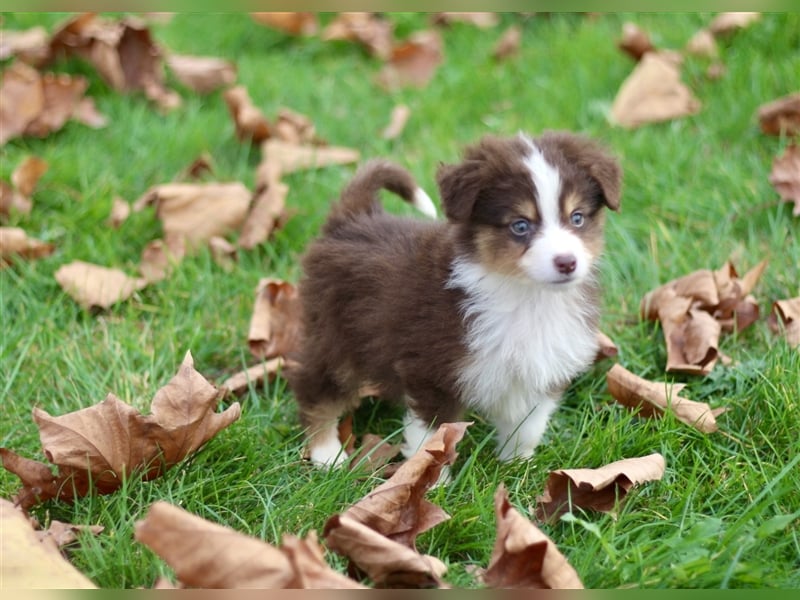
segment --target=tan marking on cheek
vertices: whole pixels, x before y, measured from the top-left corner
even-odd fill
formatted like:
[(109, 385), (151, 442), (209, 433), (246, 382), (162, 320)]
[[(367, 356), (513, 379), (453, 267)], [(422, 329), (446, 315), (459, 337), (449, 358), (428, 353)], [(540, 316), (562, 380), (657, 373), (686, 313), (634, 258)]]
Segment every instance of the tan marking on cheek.
[(569, 223), (569, 218), (572, 213), (582, 205), (582, 197), (576, 193), (571, 193), (565, 197), (562, 204), (562, 219), (565, 223)]
[(492, 271), (510, 275), (517, 275), (522, 273), (518, 263), (526, 248), (524, 244), (514, 242), (502, 228), (487, 228), (476, 233), (475, 244), (479, 261)]

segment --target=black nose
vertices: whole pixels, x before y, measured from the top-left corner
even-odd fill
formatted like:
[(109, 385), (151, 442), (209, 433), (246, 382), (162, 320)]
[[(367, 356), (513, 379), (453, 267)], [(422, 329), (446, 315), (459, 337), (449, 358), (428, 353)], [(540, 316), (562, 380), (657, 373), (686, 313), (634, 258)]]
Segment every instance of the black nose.
[(575, 256), (571, 254), (562, 254), (554, 257), (553, 261), (556, 269), (559, 272), (566, 275), (575, 271), (577, 263)]

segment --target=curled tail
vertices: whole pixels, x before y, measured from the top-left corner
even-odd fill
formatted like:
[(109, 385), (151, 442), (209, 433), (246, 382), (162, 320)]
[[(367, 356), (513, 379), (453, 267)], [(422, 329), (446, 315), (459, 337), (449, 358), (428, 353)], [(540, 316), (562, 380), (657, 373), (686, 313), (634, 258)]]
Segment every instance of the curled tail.
[(339, 202), (333, 206), (328, 221), (329, 225), (342, 220), (346, 220), (361, 214), (371, 214), (382, 210), (378, 194), (382, 188), (394, 193), (432, 219), (437, 216), (435, 205), (429, 196), (418, 186), (409, 172), (397, 165), (385, 160), (373, 159), (363, 165), (343, 190)]

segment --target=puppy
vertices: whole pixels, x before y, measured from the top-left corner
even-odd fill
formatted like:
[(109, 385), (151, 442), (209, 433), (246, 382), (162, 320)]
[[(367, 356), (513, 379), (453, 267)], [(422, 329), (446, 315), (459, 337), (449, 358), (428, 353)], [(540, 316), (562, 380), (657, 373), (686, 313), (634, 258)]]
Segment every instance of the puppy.
[(371, 161), (361, 168), (343, 191), (321, 232), (305, 254), (299, 290), (304, 318), (299, 364), (287, 373), (308, 438), (311, 460), (318, 465), (337, 465), (347, 457), (336, 435), (339, 417), (359, 404), (359, 388), (366, 384), (378, 385), (382, 397), (406, 402), (404, 455), (411, 456), (433, 433), (440, 423), (457, 421), (467, 409), (481, 413), (496, 426), (500, 460), (531, 457), (566, 386), (592, 363), (597, 351), (598, 292), (597, 261), (603, 246), (604, 208), (619, 210), (621, 171), (616, 161), (594, 142), (571, 133), (549, 132), (536, 139), (523, 134), (508, 138), (486, 137), (466, 150), (461, 164), (440, 166), (436, 176), (447, 221), (426, 221), (385, 214), (377, 194), (385, 187), (429, 215), (435, 215), (435, 206), (404, 169), (384, 161)]

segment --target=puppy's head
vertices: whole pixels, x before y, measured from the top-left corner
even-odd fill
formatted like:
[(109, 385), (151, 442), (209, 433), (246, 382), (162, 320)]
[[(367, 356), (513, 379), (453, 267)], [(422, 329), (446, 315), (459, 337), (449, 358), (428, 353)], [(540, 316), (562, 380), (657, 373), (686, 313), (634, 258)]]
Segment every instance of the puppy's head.
[(522, 134), (509, 138), (487, 137), (467, 149), (463, 161), (455, 165), (443, 165), (436, 175), (447, 219), (461, 226), (467, 249), (473, 258), (491, 270), (545, 284), (566, 284), (583, 280), (590, 273), (603, 245), (604, 208), (618, 210), (620, 205), (621, 171), (616, 161), (594, 142), (572, 133), (550, 132), (534, 140)]

